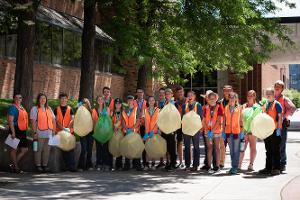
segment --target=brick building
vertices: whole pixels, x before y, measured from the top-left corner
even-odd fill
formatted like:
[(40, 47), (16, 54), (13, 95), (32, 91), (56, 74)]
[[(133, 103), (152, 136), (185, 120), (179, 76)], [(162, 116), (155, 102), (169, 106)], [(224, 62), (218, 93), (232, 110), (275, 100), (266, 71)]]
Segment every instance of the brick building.
[[(35, 96), (40, 92), (46, 93), (49, 98), (57, 98), (60, 92), (65, 92), (72, 98), (77, 98), (79, 94), (81, 43), (81, 37), (83, 18), (83, 0), (78, 0), (74, 1), (68, 0), (43, 0), (38, 12), (37, 21), (37, 40), (35, 58), (33, 91)], [(242, 79), (230, 72), (224, 71), (213, 72), (207, 76), (199, 72), (194, 76), (192, 84), (193, 88), (198, 94), (202, 94), (209, 89), (213, 90), (221, 94), (223, 84), (229, 84), (233, 85), (234, 89), (241, 97), (241, 101), (244, 102), (247, 90), (253, 89), (257, 91), (259, 98), (266, 88), (271, 86), (276, 80), (280, 79), (288, 83), (288, 65), (267, 63), (254, 65), (253, 70), (247, 73)], [(111, 56), (104, 51), (114, 41), (98, 27), (96, 30), (97, 34), (95, 44), (96, 73), (94, 91), (95, 96), (101, 94), (103, 86), (107, 86), (111, 88), (113, 97), (123, 97), (128, 94), (134, 94), (136, 89), (138, 72), (135, 61), (127, 61), (122, 63), (127, 72), (125, 76), (115, 73), (111, 66)], [(17, 35), (13, 31), (8, 34), (0, 36), (0, 98), (11, 98), (13, 94), (15, 64), (16, 42)], [(147, 86), (146, 95), (152, 95), (160, 87), (159, 83), (150, 78), (147, 81)], [(189, 90), (191, 83), (187, 83), (185, 88)], [(4, 2), (0, 0), (0, 4)]]

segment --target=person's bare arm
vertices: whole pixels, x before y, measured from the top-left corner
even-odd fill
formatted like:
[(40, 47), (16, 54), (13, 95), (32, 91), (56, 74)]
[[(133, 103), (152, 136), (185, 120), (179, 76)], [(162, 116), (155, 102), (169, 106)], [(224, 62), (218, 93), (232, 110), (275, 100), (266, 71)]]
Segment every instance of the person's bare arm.
[(14, 116), (8, 115), (8, 124), (11, 131), (12, 132), (11, 137), (14, 138), (15, 138), (16, 134), (15, 135), (14, 122)]
[(282, 129), (282, 113), (278, 113), (278, 124), (280, 129)]

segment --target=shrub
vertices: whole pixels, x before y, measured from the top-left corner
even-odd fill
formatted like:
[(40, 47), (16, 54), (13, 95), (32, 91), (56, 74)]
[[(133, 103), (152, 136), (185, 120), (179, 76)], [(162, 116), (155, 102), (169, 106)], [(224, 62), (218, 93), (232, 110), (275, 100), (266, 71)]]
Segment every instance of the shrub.
[(290, 98), (297, 108), (300, 108), (300, 92), (294, 89), (289, 89), (291, 90), (284, 90), (283, 94), (286, 96)]

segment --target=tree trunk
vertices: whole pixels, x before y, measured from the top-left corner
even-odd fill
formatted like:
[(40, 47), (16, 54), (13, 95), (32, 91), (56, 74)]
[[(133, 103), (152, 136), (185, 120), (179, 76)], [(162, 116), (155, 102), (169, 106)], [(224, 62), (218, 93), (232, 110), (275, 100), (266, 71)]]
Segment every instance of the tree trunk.
[[(14, 82), (14, 94), (21, 94), (23, 97), (23, 103), (24, 107), (28, 110), (32, 107), (33, 101), (33, 75), (34, 57), (35, 35), (35, 13), (36, 13), (35, 9), (28, 8), (22, 12), (18, 17), (17, 43), (16, 64)], [(24, 4), (30, 2), (30, 0), (24, 0), (23, 2)]]
[(79, 99), (86, 98), (87, 98), (92, 102), (94, 90), (95, 76), (95, 72), (94, 51), (95, 29), (95, 15), (96, 11), (95, 9), (96, 5), (96, 1), (94, 0), (85, 0), (84, 3), (84, 24), (82, 38), (82, 46), (81, 69), (81, 75), (80, 84)]
[(146, 91), (147, 83), (147, 68), (146, 64), (143, 64), (143, 65), (139, 67), (138, 72), (137, 88), (142, 89), (145, 91)]

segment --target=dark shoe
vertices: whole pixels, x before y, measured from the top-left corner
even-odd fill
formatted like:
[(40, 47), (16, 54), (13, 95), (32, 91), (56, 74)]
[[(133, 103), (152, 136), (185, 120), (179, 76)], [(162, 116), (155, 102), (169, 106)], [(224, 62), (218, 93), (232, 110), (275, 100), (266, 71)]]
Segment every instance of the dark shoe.
[(185, 165), (183, 163), (179, 163), (176, 167), (176, 168), (181, 169), (185, 169)]
[(191, 168), (190, 171), (194, 171), (192, 172), (198, 171), (198, 167), (195, 166)]
[(12, 173), (16, 173), (16, 170), (14, 165), (12, 164), (9, 165), (10, 169), (11, 174)]
[(47, 173), (50, 172), (50, 168), (47, 166), (43, 166), (43, 172)]
[(280, 175), (280, 170), (276, 169), (274, 169), (271, 171), (271, 175), (276, 176), (276, 175)]
[(163, 162), (159, 162), (159, 163), (156, 167), (156, 169), (162, 168), (166, 166), (167, 165)]
[(216, 167), (213, 168), (214, 173), (215, 172), (219, 172), (220, 170), (220, 168), (216, 166)]
[(141, 166), (137, 166), (136, 169), (136, 171), (143, 171), (143, 168)]
[(236, 168), (232, 168), (229, 170), (229, 174), (233, 175), (237, 175), (238, 174), (238, 170)]
[(77, 172), (77, 169), (75, 168), (70, 168), (69, 171), (72, 172)]
[(128, 166), (123, 166), (125, 167), (121, 170), (125, 171), (129, 171), (130, 169), (130, 167)]
[(41, 166), (37, 166), (36, 169), (38, 173), (43, 173), (44, 171), (42, 167)]
[(189, 167), (185, 167), (185, 169), (183, 170), (187, 171), (191, 171), (191, 168)]
[(280, 166), (280, 171), (282, 172), (286, 171), (286, 166)]
[(171, 166), (172, 165), (167, 165), (165, 168), (166, 171), (170, 172), (175, 170), (175, 167)]
[(223, 169), (224, 167), (224, 165), (220, 165), (220, 169)]
[(271, 175), (271, 170), (265, 168), (261, 170), (260, 169), (258, 173), (264, 175)]
[(205, 165), (201, 167), (200, 170), (204, 171), (208, 171), (210, 168), (207, 166)]

